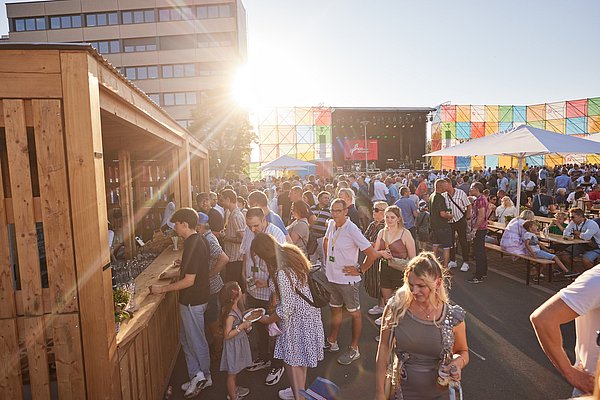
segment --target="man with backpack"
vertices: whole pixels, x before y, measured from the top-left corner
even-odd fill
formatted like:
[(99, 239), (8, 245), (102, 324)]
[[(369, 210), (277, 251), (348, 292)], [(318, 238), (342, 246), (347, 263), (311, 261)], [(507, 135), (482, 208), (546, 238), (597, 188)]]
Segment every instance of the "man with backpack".
[[(360, 357), (358, 346), (362, 327), (362, 318), (360, 310), (359, 291), (361, 274), (369, 268), (378, 257), (377, 253), (359, 229), (347, 216), (348, 204), (343, 200), (338, 198), (333, 201), (330, 209), (332, 217), (328, 224), (323, 243), (326, 275), (329, 282), (331, 296), (330, 301), (331, 316), (329, 337), (326, 339), (325, 350), (331, 352), (339, 351), (337, 339), (342, 319), (342, 307), (345, 307), (352, 317), (352, 341), (350, 347), (336, 360), (343, 365), (348, 365)], [(366, 258), (362, 265), (357, 263), (359, 251), (364, 251)]]

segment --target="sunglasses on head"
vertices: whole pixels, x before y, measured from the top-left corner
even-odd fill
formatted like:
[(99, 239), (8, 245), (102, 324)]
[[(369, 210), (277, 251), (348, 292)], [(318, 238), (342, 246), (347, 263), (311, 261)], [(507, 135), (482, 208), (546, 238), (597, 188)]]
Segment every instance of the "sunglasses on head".
[(373, 211), (376, 212), (382, 212), (386, 210), (382, 209), (374, 208)]

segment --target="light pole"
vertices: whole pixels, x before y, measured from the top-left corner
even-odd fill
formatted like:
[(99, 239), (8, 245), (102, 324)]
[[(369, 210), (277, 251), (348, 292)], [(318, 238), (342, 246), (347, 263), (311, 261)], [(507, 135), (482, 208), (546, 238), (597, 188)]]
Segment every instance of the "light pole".
[(365, 173), (368, 173), (368, 152), (367, 131), (367, 125), (371, 122), (366, 120), (365, 120), (360, 122), (362, 126), (363, 124), (364, 130), (364, 142), (365, 162)]

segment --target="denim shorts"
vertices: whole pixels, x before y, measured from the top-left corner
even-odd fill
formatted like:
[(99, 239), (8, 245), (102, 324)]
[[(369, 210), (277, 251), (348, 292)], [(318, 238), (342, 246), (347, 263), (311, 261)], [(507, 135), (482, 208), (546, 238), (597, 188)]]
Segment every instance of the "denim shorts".
[(553, 260), (556, 256), (556, 255), (540, 249), (540, 250), (536, 252), (536, 258), (549, 260)]

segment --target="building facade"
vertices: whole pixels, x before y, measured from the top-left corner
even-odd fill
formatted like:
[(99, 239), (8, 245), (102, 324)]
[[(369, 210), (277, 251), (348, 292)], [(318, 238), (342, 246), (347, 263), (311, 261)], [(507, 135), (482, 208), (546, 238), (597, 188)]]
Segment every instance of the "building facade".
[(40, 42), (89, 43), (108, 60), (183, 126), (188, 127), (192, 120), (191, 112), (201, 101), (204, 92), (229, 86), (238, 66), (246, 60), (247, 49), (246, 12), (241, 0), (123, 0), (54, 0), (36, 2), (7, 4), (10, 42)]

